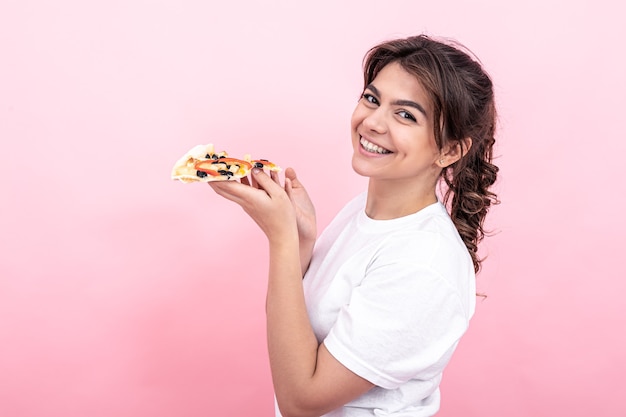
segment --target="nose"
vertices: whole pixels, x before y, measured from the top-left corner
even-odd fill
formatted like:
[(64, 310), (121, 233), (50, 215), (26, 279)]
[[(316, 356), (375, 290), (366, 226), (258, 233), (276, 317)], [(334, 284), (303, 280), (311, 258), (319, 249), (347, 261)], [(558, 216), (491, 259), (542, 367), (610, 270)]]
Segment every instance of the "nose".
[(365, 128), (370, 131), (378, 133), (385, 133), (386, 129), (386, 123), (382, 109), (378, 107), (367, 114), (362, 123)]

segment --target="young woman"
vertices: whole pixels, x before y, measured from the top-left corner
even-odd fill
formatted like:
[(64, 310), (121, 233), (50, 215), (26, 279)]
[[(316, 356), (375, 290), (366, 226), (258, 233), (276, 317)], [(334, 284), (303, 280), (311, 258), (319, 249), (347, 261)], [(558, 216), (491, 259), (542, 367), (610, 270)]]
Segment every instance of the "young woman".
[(369, 179), (368, 190), (347, 204), (317, 239), (314, 207), (294, 170), (287, 168), (283, 186), (277, 175), (255, 170), (250, 177), (238, 182), (210, 183), (216, 193), (240, 205), (256, 222), (269, 239), (270, 259), (266, 309), (269, 357), (279, 416), (431, 416), (439, 410), (439, 384), (444, 370), (475, 309), (475, 274), (481, 266), (476, 247), (483, 237), (483, 220), (496, 195), (488, 189), (495, 182), (498, 169), (492, 162), (496, 111), (491, 80), (476, 61), (457, 47), (423, 35), (386, 42), (371, 49), (365, 58), (363, 94), (352, 116), (353, 170)]

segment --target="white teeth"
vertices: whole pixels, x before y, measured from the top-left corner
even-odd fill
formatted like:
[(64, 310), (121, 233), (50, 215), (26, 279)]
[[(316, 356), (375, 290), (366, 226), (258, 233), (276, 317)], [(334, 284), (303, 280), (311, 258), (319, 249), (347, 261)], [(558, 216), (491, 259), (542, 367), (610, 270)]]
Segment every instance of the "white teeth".
[(387, 154), (392, 152), (388, 150), (372, 143), (361, 137), (360, 142), (360, 143), (363, 147), (365, 149), (369, 152), (381, 154)]

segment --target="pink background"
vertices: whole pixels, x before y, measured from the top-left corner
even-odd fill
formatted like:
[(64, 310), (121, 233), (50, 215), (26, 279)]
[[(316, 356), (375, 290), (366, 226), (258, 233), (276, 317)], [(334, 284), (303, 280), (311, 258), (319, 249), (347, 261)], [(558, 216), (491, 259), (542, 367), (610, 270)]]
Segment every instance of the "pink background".
[[(68, 417), (271, 416), (274, 405), (264, 335), (265, 238), (239, 208), (217, 198), (205, 185), (184, 185), (168, 179), (172, 163), (193, 144), (212, 142), (234, 155), (248, 153), (296, 167), (317, 205), (320, 227), (366, 183), (350, 171), (349, 118), (361, 89), (361, 59), (367, 48), (384, 39), (426, 32), (460, 39), (481, 58), (495, 80), (500, 111), (498, 190), (503, 201), (488, 221), (497, 233), (482, 248), (488, 257), (477, 285), (489, 298), (479, 302), (476, 316), (444, 379), (441, 417), (626, 416), (623, 399), (626, 337), (624, 251), (624, 119), (625, 73), (623, 12), (615, 1), (535, 0), (513, 3), (496, 0), (419, 2), (346, 1), (342, 2), (138, 0), (81, 1), (2, 0), (0, 11), (0, 410), (0, 417)], [(330, 170), (317, 169), (321, 157)]]

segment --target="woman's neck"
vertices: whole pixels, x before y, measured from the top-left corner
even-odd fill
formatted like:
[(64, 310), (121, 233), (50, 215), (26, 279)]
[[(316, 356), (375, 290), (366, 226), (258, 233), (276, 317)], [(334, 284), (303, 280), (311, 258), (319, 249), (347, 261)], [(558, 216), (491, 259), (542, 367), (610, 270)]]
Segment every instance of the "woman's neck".
[(429, 187), (424, 187), (419, 184), (399, 184), (398, 181), (387, 181), (370, 179), (368, 187), (368, 191), (365, 211), (368, 217), (377, 220), (387, 220), (401, 217), (418, 212), (420, 210), (436, 202), (437, 198), (434, 185)]

